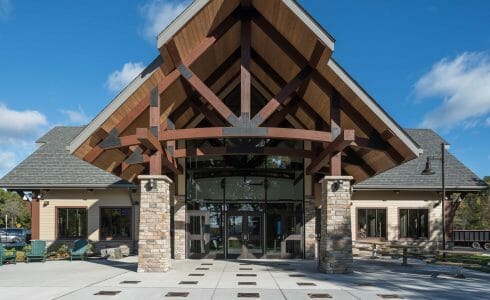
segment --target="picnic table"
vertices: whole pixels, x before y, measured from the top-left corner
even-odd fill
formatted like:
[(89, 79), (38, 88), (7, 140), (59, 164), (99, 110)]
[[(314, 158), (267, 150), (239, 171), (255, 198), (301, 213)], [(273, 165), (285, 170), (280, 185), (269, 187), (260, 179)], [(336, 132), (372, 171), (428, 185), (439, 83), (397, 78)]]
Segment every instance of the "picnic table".
[(402, 249), (402, 266), (408, 266), (408, 249), (414, 249), (419, 247), (411, 245), (395, 244), (391, 242), (375, 241), (355, 241), (358, 243), (371, 245), (372, 254), (371, 258), (377, 258), (377, 256), (376, 255), (379, 249), (378, 246), (381, 246), (385, 248), (398, 249)]

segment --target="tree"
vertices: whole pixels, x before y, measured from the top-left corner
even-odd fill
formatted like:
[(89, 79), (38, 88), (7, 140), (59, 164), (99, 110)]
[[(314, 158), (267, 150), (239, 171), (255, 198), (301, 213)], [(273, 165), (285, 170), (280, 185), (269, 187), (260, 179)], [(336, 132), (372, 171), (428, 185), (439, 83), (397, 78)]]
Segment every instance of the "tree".
[[(486, 191), (476, 194), (467, 195), (461, 204), (456, 213), (455, 220), (455, 229), (472, 230), (481, 230), (490, 229), (490, 190), (487, 189)], [(490, 175), (483, 178), (490, 185)]]
[(9, 216), (8, 217), (8, 222), (7, 226), (11, 228), (12, 226), (16, 227), (18, 223), (21, 227), (30, 228), (30, 218), (28, 210), (27, 210), (21, 197), (16, 193), (8, 192), (0, 189), (0, 223), (4, 228), (5, 224), (5, 215)]

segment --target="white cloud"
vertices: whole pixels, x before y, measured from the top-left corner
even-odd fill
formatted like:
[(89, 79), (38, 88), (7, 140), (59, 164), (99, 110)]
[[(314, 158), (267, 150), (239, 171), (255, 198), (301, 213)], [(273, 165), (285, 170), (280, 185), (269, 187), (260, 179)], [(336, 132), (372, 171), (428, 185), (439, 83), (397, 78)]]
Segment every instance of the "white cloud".
[(415, 93), (419, 99), (436, 98), (444, 99), (440, 105), (426, 115), (421, 125), (422, 127), (450, 129), (456, 125), (461, 124), (468, 129), (489, 121), (484, 121), (486, 116), (490, 113), (490, 57), (489, 53), (483, 53), (473, 52), (471, 53), (464, 53), (453, 59), (445, 58), (434, 65), (431, 70), (420, 78), (414, 87)]
[(15, 110), (11, 109), (4, 104), (0, 103), (0, 178), (9, 171), (35, 149), (34, 141), (49, 128), (49, 124), (45, 115), (35, 110)]
[(125, 64), (121, 70), (117, 70), (110, 74), (107, 80), (106, 86), (113, 92), (119, 92), (129, 84), (139, 74), (143, 71), (144, 67), (143, 63), (139, 62), (135, 63), (129, 62)]
[(8, 20), (12, 15), (13, 11), (13, 7), (10, 0), (0, 0), (0, 21), (3, 20)]
[(488, 117), (485, 122), (485, 125), (489, 127), (490, 127), (490, 117)]
[(87, 124), (90, 120), (88, 116), (85, 113), (81, 106), (79, 105), (77, 110), (72, 110), (64, 109), (60, 110), (60, 112), (68, 117), (68, 122), (75, 125), (83, 125)]
[(0, 144), (8, 143), (13, 140), (21, 140), (38, 135), (42, 128), (48, 125), (47, 118), (40, 112), (33, 110), (16, 111), (9, 108), (0, 102)]
[(142, 35), (150, 41), (154, 41), (160, 32), (164, 30), (189, 4), (189, 0), (182, 1), (176, 0), (151, 0), (144, 5), (140, 7), (140, 12), (144, 19), (144, 26), (142, 30)]
[(16, 164), (17, 159), (16, 158), (16, 154), (13, 152), (7, 151), (5, 152), (0, 152), (0, 172), (3, 170), (9, 170), (13, 168)]

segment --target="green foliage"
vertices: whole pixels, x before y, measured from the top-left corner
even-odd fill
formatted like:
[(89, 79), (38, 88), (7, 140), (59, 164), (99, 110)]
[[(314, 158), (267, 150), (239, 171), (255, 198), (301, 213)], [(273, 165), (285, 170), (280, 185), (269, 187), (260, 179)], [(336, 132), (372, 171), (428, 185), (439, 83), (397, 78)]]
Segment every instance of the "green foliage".
[(5, 226), (5, 215), (8, 214), (8, 227), (17, 227), (18, 223), (22, 228), (30, 228), (30, 218), (29, 213), (27, 209), (24, 205), (24, 201), (22, 199), (17, 193), (9, 192), (0, 189), (0, 226)]
[(53, 243), (50, 247), (49, 245), (47, 253), (48, 252), (47, 256), (50, 258), (68, 258), (69, 256), (69, 251), (72, 247), (66, 244), (62, 243), (57, 242), (59, 243)]
[[(486, 230), (490, 229), (490, 190), (488, 190), (477, 194), (473, 194), (467, 195), (456, 212), (454, 223), (455, 229), (472, 230)], [(488, 183), (490, 178), (487, 175), (487, 177), (484, 178)]]

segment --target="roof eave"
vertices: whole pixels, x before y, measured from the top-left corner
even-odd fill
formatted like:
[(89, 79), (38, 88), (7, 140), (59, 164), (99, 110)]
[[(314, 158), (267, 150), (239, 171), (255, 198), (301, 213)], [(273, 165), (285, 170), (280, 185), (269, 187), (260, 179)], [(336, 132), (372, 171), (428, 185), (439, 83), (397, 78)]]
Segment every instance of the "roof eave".
[(142, 84), (156, 72), (158, 68), (155, 66), (161, 64), (161, 57), (159, 56), (126, 87), (87, 125), (78, 136), (73, 139), (69, 146), (70, 154), (73, 154), (95, 131), (104, 124), (104, 123), (126, 100), (142, 86)]
[[(374, 185), (358, 186), (354, 185), (353, 187), (354, 191), (384, 191), (388, 190), (393, 191), (393, 190), (404, 191), (441, 191), (441, 186), (410, 186), (402, 185), (404, 186), (398, 185)], [(446, 187), (446, 191), (469, 192), (479, 192), (488, 189), (488, 186), (450, 186)]]
[(423, 151), (411, 137), (391, 118), (369, 94), (346, 72), (336, 61), (331, 58), (328, 62), (328, 65), (337, 76), (363, 101), (374, 114), (378, 116), (387, 127), (392, 130), (395, 135), (400, 138), (400, 139), (417, 158)]
[(137, 188), (137, 185), (133, 184), (4, 184), (0, 184), (0, 188), (11, 189), (21, 189), (25, 190), (34, 189), (120, 189)]

